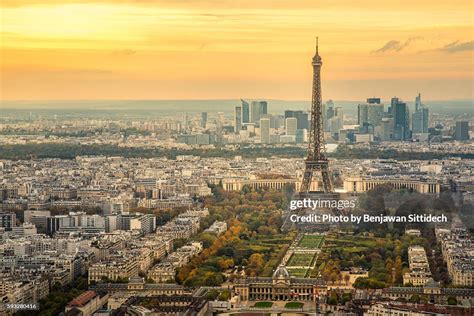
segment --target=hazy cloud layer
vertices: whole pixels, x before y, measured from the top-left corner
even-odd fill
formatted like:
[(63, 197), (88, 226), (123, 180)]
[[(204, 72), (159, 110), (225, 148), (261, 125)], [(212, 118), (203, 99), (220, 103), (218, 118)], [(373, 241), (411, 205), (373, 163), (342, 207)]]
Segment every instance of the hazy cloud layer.
[(380, 48), (376, 50), (372, 51), (372, 53), (376, 53), (395, 52), (399, 52), (410, 45), (413, 42), (421, 38), (417, 37), (412, 37), (403, 42), (401, 41), (396, 40), (392, 40), (388, 41), (385, 45)]
[(446, 52), (453, 53), (465, 51), (473, 51), (474, 49), (474, 41), (462, 42), (456, 41), (439, 48), (438, 50)]

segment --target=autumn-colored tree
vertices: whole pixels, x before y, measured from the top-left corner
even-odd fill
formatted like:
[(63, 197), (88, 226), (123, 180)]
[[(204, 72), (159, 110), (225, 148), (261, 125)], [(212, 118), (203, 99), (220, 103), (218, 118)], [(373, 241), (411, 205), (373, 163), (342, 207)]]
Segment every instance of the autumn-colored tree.
[(282, 218), (280, 214), (275, 212), (276, 213), (274, 213), (268, 217), (267, 224), (268, 226), (275, 227), (281, 227), (281, 226), (283, 222)]
[(182, 267), (181, 267), (177, 275), (177, 281), (181, 283), (183, 283), (189, 275), (192, 269), (193, 269), (191, 265), (186, 265)]
[(395, 270), (395, 283), (400, 284), (403, 282), (403, 265), (402, 260), (400, 256), (399, 255), (396, 259), (394, 266)]
[(225, 270), (229, 269), (229, 268), (234, 266), (234, 262), (233, 259), (219, 259), (217, 262), (219, 267), (221, 270)]
[(348, 284), (349, 286), (350, 276), (347, 272), (344, 276), (344, 280), (347, 287)]
[(248, 266), (247, 264), (246, 270), (246, 274), (249, 276), (256, 276), (262, 271), (265, 264), (264, 258), (262, 254), (258, 253), (255, 253), (250, 256)]
[(392, 284), (394, 280), (393, 279), (393, 274), (394, 264), (392, 259), (391, 258), (387, 258), (385, 266), (387, 271), (386, 276), (386, 281), (388, 284)]

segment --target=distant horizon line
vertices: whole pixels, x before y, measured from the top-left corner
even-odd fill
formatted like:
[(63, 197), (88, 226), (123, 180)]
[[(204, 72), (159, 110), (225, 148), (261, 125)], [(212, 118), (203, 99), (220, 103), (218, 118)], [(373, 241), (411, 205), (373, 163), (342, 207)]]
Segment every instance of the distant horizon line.
[[(0, 103), (7, 102), (70, 102), (85, 101), (90, 102), (113, 101), (222, 101), (247, 100), (274, 101), (297, 102), (311, 102), (311, 99), (302, 100), (304, 99), (290, 99), (268, 98), (246, 98), (239, 97), (235, 98), (208, 98), (180, 99), (176, 98), (156, 99), (138, 99), (134, 98), (126, 99), (111, 99), (107, 98), (95, 99), (31, 99), (12, 99), (4, 100), (0, 99)], [(474, 97), (469, 98), (458, 98), (436, 99), (428, 99), (422, 98), (423, 101), (433, 102), (436, 101), (474, 101)], [(355, 102), (360, 102), (366, 100), (351, 99), (342, 99), (328, 98), (323, 100), (327, 101), (332, 100), (332, 101)], [(376, 96), (372, 96), (365, 98), (379, 98), (382, 100), (390, 100), (390, 98), (386, 99)], [(403, 100), (408, 100), (407, 98), (398, 97)], [(397, 97), (396, 94), (392, 97)]]

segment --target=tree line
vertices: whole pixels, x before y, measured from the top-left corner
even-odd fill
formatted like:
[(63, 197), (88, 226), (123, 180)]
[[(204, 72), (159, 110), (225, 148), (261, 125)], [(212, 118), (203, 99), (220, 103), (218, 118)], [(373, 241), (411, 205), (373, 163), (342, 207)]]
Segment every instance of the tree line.
[[(130, 158), (144, 158), (165, 157), (169, 159), (174, 159), (179, 155), (196, 155), (204, 158), (211, 157), (217, 157), (232, 158), (237, 154), (247, 158), (267, 157), (276, 156), (290, 158), (302, 158), (306, 156), (307, 150), (303, 147), (283, 147), (263, 146), (241, 147), (238, 151), (218, 146), (211, 148), (174, 149), (156, 148), (144, 148), (120, 147), (116, 145), (106, 144), (91, 144), (89, 145), (81, 144), (44, 143), (42, 144), (30, 144), (0, 145), (0, 159), (8, 159), (17, 160), (21, 159), (44, 158), (74, 159), (78, 156), (120, 156)], [(334, 153), (327, 153), (328, 157), (340, 159), (386, 159), (409, 160), (430, 160), (447, 158), (452, 157), (459, 157), (465, 159), (474, 159), (474, 154), (470, 153), (442, 152), (405, 152), (392, 149), (385, 150), (374, 148), (355, 148), (345, 145), (340, 145)]]

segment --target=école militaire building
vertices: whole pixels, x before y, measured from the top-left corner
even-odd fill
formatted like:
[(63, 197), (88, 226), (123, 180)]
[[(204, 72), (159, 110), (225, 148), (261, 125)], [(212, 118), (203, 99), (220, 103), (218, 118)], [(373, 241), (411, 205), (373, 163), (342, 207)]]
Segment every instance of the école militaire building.
[(327, 286), (322, 278), (299, 278), (291, 277), (285, 266), (280, 265), (275, 271), (272, 277), (248, 277), (235, 280), (234, 285), (234, 291), (239, 296), (242, 301), (265, 300), (273, 301), (280, 300), (284, 300), (310, 301), (314, 300), (319, 296), (327, 294)]

